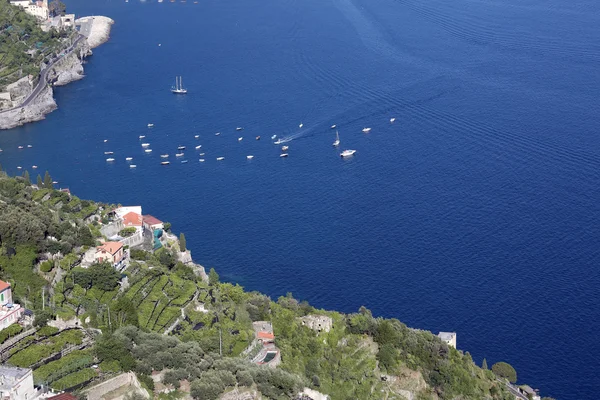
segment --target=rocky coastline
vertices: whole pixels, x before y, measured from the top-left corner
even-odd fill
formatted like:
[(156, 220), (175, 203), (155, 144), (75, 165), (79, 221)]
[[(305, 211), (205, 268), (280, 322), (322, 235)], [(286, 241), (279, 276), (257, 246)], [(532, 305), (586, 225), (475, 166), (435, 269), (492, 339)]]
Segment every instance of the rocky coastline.
[(77, 20), (77, 24), (84, 23), (92, 24), (87, 38), (82, 39), (70, 53), (52, 66), (46, 75), (46, 85), (33, 100), (24, 106), (20, 106), (36, 88), (37, 84), (31, 77), (25, 77), (7, 87), (7, 91), (11, 92), (13, 108), (0, 112), (0, 129), (8, 129), (44, 119), (45, 115), (58, 108), (53, 96), (52, 86), (62, 86), (74, 81), (82, 79), (85, 75), (83, 65), (85, 58), (92, 55), (92, 49), (108, 41), (113, 20), (107, 17), (99, 16), (85, 17)]

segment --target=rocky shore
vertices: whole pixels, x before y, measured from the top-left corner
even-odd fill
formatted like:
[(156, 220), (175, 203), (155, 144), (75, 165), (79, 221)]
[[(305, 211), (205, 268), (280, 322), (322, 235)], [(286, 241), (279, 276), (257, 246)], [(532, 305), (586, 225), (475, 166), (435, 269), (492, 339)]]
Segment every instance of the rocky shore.
[(88, 37), (80, 40), (71, 52), (53, 65), (45, 75), (45, 82), (40, 82), (39, 85), (45, 85), (34, 98), (23, 106), (23, 102), (35, 91), (38, 84), (32, 77), (25, 77), (7, 87), (7, 91), (11, 93), (12, 103), (6, 111), (0, 111), (0, 129), (10, 129), (28, 123), (44, 119), (45, 115), (55, 110), (57, 105), (53, 97), (53, 91), (51, 86), (61, 86), (83, 78), (84, 74), (83, 62), (86, 57), (92, 55), (92, 49), (108, 41), (113, 20), (107, 17), (94, 16), (82, 18), (77, 20), (78, 25), (82, 24), (86, 25), (85, 33)]

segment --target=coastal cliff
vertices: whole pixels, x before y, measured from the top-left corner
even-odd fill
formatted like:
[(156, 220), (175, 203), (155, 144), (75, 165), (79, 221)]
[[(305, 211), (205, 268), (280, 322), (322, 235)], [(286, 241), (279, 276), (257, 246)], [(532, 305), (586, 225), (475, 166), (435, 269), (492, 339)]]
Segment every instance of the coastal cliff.
[[(78, 19), (76, 24), (83, 24), (87, 25), (86, 33), (87, 37), (81, 39), (70, 51), (51, 66), (46, 73), (42, 73), (41, 78), (45, 81), (34, 84), (32, 77), (25, 77), (7, 87), (7, 91), (11, 94), (12, 101), (3, 101), (6, 110), (0, 112), (0, 129), (10, 129), (28, 123), (44, 119), (45, 115), (57, 109), (57, 105), (53, 97), (53, 91), (50, 85), (55, 86), (62, 86), (74, 81), (82, 79), (85, 75), (83, 65), (85, 58), (93, 54), (91, 49), (105, 43), (109, 38), (111, 26), (115, 22), (107, 17), (95, 16)], [(37, 90), (41, 91), (31, 99), (26, 99)], [(47, 85), (39, 90), (37, 86)]]

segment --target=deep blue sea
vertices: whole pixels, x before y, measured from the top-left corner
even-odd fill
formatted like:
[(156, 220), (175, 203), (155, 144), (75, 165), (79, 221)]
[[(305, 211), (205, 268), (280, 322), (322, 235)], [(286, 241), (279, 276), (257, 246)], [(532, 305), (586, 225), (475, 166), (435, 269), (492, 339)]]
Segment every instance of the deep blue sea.
[[(561, 400), (597, 399), (600, 314), (600, 3), (596, 0), (205, 0), (174, 3), (68, 0), (67, 9), (80, 15), (106, 15), (116, 20), (109, 42), (96, 49), (85, 67), (86, 78), (55, 91), (59, 108), (44, 121), (0, 133), (0, 162), (11, 174), (35, 164), (80, 197), (129, 205), (141, 204), (145, 212), (171, 222), (177, 232), (184, 232), (196, 262), (216, 268), (223, 278), (276, 297), (290, 292), (318, 307), (353, 312), (364, 304), (377, 315), (396, 317), (413, 328), (458, 332), (458, 348), (471, 353), (477, 363), (507, 361), (517, 368), (519, 380)], [(358, 150), (353, 159), (343, 160), (332, 146), (335, 134), (330, 125), (337, 124), (343, 147)], [(272, 134), (293, 137), (286, 159), (269, 139)], [(168, 92), (178, 74), (190, 93), (179, 97)], [(186, 165), (173, 160), (177, 145), (186, 145)], [(145, 155), (137, 136), (144, 135), (154, 152)], [(171, 154), (171, 166), (160, 166), (161, 153)], [(194, 146), (201, 144), (207, 162), (201, 163)], [(103, 151), (115, 151), (116, 162), (108, 164)], [(124, 161), (134, 156), (135, 171)], [(29, 144), (34, 148), (19, 151), (16, 146)]]

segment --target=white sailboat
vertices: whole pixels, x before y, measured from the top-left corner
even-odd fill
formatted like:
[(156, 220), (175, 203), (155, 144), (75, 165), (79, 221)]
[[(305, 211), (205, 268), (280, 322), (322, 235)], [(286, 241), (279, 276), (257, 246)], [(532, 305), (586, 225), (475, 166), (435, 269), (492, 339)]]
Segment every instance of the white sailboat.
[(336, 129), (336, 139), (333, 143), (334, 148), (335, 147), (339, 146), (340, 142), (339, 135), (339, 133)]
[(171, 92), (175, 94), (185, 94), (187, 93), (187, 89), (184, 88), (182, 84), (182, 77), (180, 76), (178, 77), (176, 77), (176, 85), (171, 88)]

